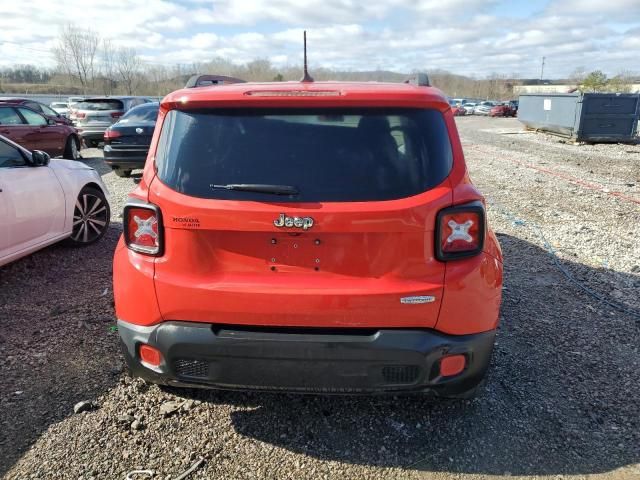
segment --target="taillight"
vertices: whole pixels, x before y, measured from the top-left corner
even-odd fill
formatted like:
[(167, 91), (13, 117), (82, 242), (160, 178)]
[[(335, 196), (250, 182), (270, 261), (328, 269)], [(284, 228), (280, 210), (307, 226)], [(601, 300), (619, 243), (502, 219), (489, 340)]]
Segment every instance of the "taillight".
[(75, 115), (76, 119), (82, 119), (86, 117), (86, 114), (82, 112), (75, 112)]
[(136, 202), (125, 205), (123, 218), (124, 234), (125, 243), (128, 248), (139, 253), (155, 256), (160, 256), (163, 252), (163, 240), (162, 219), (160, 210), (157, 206), (150, 204)]
[(436, 259), (443, 261), (468, 257), (476, 255), (482, 251), (485, 233), (485, 211), (481, 202), (474, 202), (447, 208), (438, 213), (436, 224)]
[(116, 112), (112, 112), (111, 115), (112, 118), (118, 118), (122, 116), (124, 112), (120, 111), (114, 111)]
[(121, 132), (120, 132), (116, 130), (107, 129), (104, 134), (104, 140), (107, 141), (117, 138), (121, 136)]

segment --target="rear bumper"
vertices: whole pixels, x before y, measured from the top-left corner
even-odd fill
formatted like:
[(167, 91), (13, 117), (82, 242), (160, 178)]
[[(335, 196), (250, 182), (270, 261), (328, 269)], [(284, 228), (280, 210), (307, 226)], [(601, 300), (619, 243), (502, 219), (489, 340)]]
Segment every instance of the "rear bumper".
[(85, 126), (76, 124), (76, 128), (79, 130), (78, 133), (81, 138), (88, 140), (94, 140), (103, 141), (105, 132), (109, 125), (101, 126)]
[(100, 132), (90, 131), (86, 131), (82, 130), (77, 134), (84, 140), (103, 141), (104, 137), (104, 131)]
[[(280, 329), (219, 326), (197, 322), (166, 322), (150, 327), (138, 326), (119, 320), (118, 327), (128, 365), (132, 373), (153, 382), (167, 385), (229, 389), (250, 389), (316, 393), (373, 393), (428, 392), (443, 397), (460, 395), (472, 389), (481, 382), (489, 365), (496, 331), (467, 335), (446, 335), (433, 330), (385, 329), (362, 330)], [(444, 355), (465, 354), (467, 364), (461, 373), (452, 377), (441, 377), (439, 371), (439, 361)], [(156, 347), (164, 354), (162, 363), (158, 368), (144, 366), (139, 360), (138, 347), (143, 343)]]
[(143, 168), (147, 158), (148, 149), (114, 149), (107, 145), (106, 144), (103, 153), (105, 163), (113, 167), (124, 168), (137, 168), (135, 169)]

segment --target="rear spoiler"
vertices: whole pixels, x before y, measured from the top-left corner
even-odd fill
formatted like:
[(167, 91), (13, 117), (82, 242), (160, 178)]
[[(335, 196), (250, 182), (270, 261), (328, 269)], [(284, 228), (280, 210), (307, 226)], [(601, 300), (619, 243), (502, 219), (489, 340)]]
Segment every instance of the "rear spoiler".
[(232, 77), (219, 75), (201, 75), (197, 74), (190, 77), (185, 86), (185, 88), (193, 88), (206, 86), (217, 85), (240, 83), (246, 83), (244, 80)]
[(429, 78), (426, 73), (416, 73), (404, 81), (404, 83), (419, 86), (431, 86)]

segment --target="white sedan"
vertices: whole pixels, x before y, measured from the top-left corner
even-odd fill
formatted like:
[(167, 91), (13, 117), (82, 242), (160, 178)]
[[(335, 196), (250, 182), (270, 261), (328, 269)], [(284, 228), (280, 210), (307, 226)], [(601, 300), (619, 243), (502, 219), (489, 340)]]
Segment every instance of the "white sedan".
[(69, 107), (68, 103), (62, 102), (54, 102), (49, 105), (49, 107), (59, 114), (63, 116), (68, 117)]
[(99, 240), (108, 229), (110, 218), (110, 209), (107, 197), (107, 191), (98, 172), (82, 163), (63, 159), (50, 159), (48, 154), (37, 150), (30, 152), (0, 135), (0, 266), (22, 257), (56, 242), (63, 240), (74, 246), (84, 246)]

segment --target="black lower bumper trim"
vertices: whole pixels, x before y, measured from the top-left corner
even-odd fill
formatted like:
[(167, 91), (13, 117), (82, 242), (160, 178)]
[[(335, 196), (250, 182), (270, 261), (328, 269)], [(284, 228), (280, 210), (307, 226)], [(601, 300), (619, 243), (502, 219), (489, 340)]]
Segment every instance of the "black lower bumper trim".
[[(446, 335), (429, 329), (386, 329), (359, 331), (346, 330), (341, 332), (297, 328), (293, 331), (225, 327), (220, 329), (204, 323), (172, 321), (149, 327), (141, 327), (122, 321), (117, 321), (128, 365), (132, 373), (153, 382), (167, 385), (229, 389), (250, 389), (316, 393), (374, 393), (429, 392), (444, 397), (461, 395), (475, 388), (485, 376), (493, 348), (495, 331), (460, 336)], [(438, 362), (443, 356), (462, 353), (466, 358), (465, 370), (453, 377), (441, 377)], [(151, 368), (139, 362), (138, 347), (144, 343), (157, 348), (163, 353), (163, 363), (158, 367)]]
[(145, 165), (146, 160), (146, 156), (144, 157), (135, 157), (113, 158), (103, 158), (106, 164), (113, 168), (124, 169), (143, 169)]

